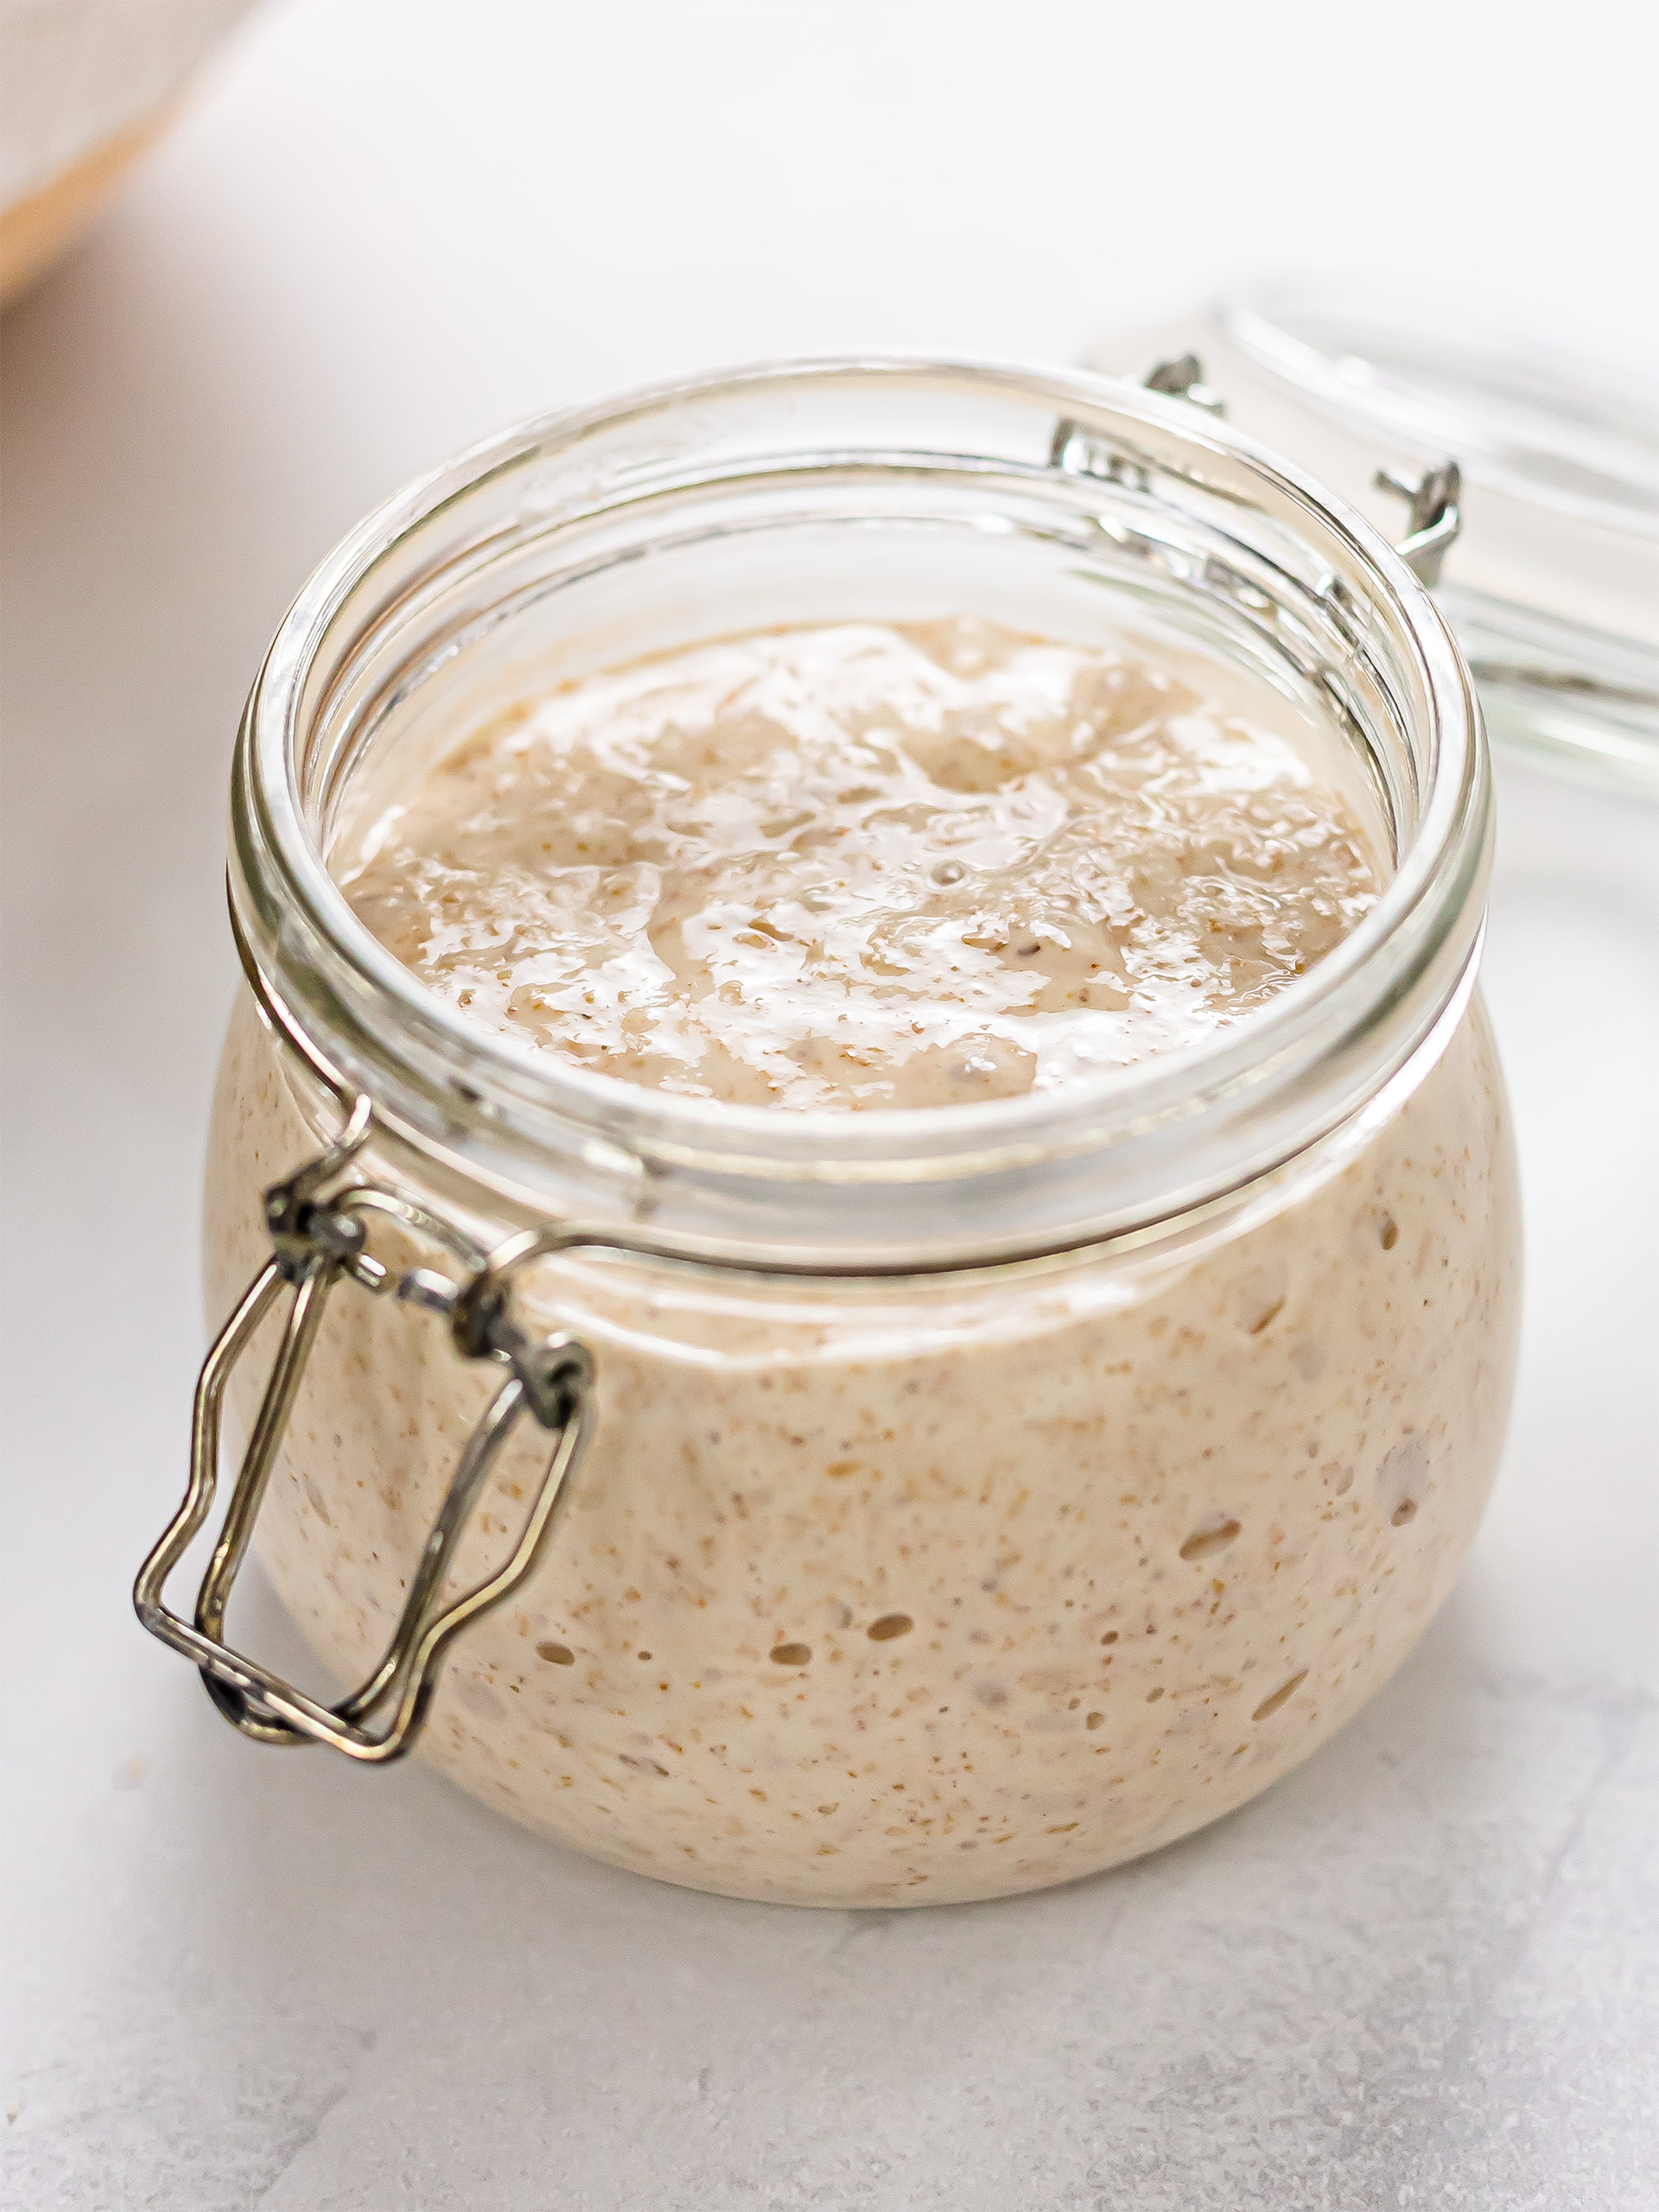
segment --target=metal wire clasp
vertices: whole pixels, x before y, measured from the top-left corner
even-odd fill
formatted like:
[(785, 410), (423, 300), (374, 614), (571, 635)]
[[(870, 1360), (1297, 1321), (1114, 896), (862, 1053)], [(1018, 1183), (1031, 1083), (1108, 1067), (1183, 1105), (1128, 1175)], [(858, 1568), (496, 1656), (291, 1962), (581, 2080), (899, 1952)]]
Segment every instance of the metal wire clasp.
[[(1392, 492), (1408, 501), (1408, 534), (1394, 547), (1422, 584), (1437, 586), (1446, 552), (1461, 534), (1462, 476), (1459, 462), (1450, 458), (1413, 474), (1381, 467), (1372, 479), (1376, 488)], [(1205, 381), (1203, 364), (1191, 351), (1181, 357), (1158, 361), (1144, 379), (1144, 389), (1184, 399), (1214, 416), (1225, 416), (1225, 397)], [(1055, 435), (1050, 458), (1052, 466), (1071, 467), (1076, 474), (1122, 474), (1122, 462), (1109, 455), (1107, 467), (1093, 460), (1077, 423), (1063, 420)]]
[[(195, 1389), (188, 1488), (181, 1509), (137, 1575), (134, 1606), (147, 1630), (196, 1663), (213, 1703), (244, 1733), (268, 1745), (327, 1744), (361, 1762), (383, 1764), (401, 1756), (419, 1735), (446, 1648), (464, 1627), (505, 1599), (534, 1568), (554, 1528), (591, 1425), (592, 1359), (584, 1345), (561, 1333), (533, 1340), (512, 1316), (511, 1275), (530, 1256), (552, 1248), (548, 1236), (518, 1237), (489, 1254), (456, 1226), (394, 1188), (350, 1179), (349, 1169), (372, 1128), (371, 1102), (359, 1096), (337, 1141), (264, 1194), (264, 1220), (274, 1248), (207, 1353)], [(392, 1295), (445, 1315), (461, 1357), (493, 1360), (510, 1370), (470, 1435), (418, 1561), (397, 1628), (374, 1673), (339, 1705), (325, 1707), (224, 1642), (224, 1616), (332, 1289), (343, 1276), (371, 1295)], [(162, 1586), (210, 1515), (217, 1486), (222, 1402), (228, 1375), (285, 1292), (292, 1292), (286, 1321), (214, 1549), (197, 1596), (193, 1625), (163, 1605)], [(547, 1465), (511, 1555), (482, 1581), (446, 1603), (442, 1590), (457, 1546), (493, 1465), (526, 1410), (551, 1440)], [(396, 1273), (367, 1252), (366, 1218), (378, 1213), (444, 1247), (462, 1266), (462, 1282), (423, 1267)]]
[(1438, 585), (1446, 553), (1460, 534), (1462, 481), (1459, 463), (1451, 459), (1414, 474), (1389, 467), (1379, 467), (1373, 480), (1376, 488), (1393, 492), (1408, 502), (1409, 533), (1395, 549), (1423, 585)]
[[(1393, 492), (1408, 501), (1408, 535), (1394, 548), (1425, 586), (1437, 585), (1446, 552), (1460, 534), (1462, 478), (1459, 462), (1450, 459), (1414, 474), (1381, 467), (1372, 479), (1376, 488)], [(1223, 397), (1205, 383), (1199, 357), (1191, 352), (1180, 358), (1158, 362), (1144, 381), (1147, 389), (1182, 398), (1217, 416), (1226, 413)]]

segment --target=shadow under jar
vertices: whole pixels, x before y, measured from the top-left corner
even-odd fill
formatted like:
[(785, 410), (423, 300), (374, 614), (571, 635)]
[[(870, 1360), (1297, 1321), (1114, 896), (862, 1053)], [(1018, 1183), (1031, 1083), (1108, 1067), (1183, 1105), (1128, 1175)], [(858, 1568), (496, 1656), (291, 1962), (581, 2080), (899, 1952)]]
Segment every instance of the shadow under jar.
[[(467, 454), (372, 517), (315, 575), (283, 625), (253, 691), (236, 754), (230, 889), (251, 988), (232, 1022), (214, 1110), (206, 1217), (209, 1311), (229, 1313), (284, 1232), (261, 1195), (321, 1154), (334, 1190), (391, 1193), (359, 1213), (257, 1506), (257, 1548), (287, 1606), (331, 1671), (371, 1687), (448, 1496), (455, 1527), (427, 1606), (486, 1579), (546, 1508), (499, 1601), (455, 1625), (429, 1709), (408, 1690), (408, 1739), (464, 1788), (544, 1834), (656, 1877), (740, 1897), (847, 1907), (980, 1899), (1062, 1882), (1152, 1850), (1239, 1805), (1311, 1753), (1389, 1676), (1443, 1599), (1474, 1532), (1504, 1431), (1517, 1330), (1518, 1215), (1504, 1092), (1474, 983), (1491, 835), (1487, 760), (1469, 679), (1428, 598), (1402, 561), (1350, 511), (1182, 398), (1031, 368), (880, 360), (770, 366), (548, 417)], [(637, 1087), (475, 1025), (398, 963), (359, 920), (329, 872), (350, 836), (495, 709), (547, 684), (741, 628), (969, 615), (1083, 645), (1116, 639), (1296, 730), (1367, 824), (1385, 880), (1371, 911), (1308, 974), (1202, 1044), (1018, 1098), (854, 1113), (737, 1105)], [(503, 1374), (504, 1345), (545, 1345), (565, 1397), (456, 1483)], [(237, 1440), (255, 1429), (283, 1293), (307, 1265), (293, 1243), (225, 1396)], [(226, 1666), (209, 1687), (249, 1732), (291, 1741), (293, 1711)], [(197, 1628), (216, 1638), (228, 1574)]]

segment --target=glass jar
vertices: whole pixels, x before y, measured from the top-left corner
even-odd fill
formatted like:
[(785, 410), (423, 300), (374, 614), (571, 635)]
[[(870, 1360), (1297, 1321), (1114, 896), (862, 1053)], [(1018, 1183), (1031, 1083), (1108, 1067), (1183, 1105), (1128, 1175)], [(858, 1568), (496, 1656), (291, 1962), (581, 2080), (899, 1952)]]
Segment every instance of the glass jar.
[[(550, 416), (476, 449), (391, 502), (330, 556), (285, 619), (250, 699), (234, 764), (231, 899), (249, 987), (231, 1027), (213, 1116), (206, 1219), (208, 1309), (233, 1316), (203, 1371), (190, 1498), (139, 1581), (145, 1622), (194, 1659), (228, 1717), (268, 1742), (322, 1740), (371, 1763), (408, 1748), (531, 1827), (623, 1866), (729, 1895), (845, 1906), (960, 1901), (1043, 1887), (1142, 1854), (1239, 1804), (1309, 1754), (1391, 1674), (1443, 1599), (1475, 1529), (1504, 1430), (1517, 1331), (1518, 1208), (1503, 1084), (1475, 988), (1491, 801), (1478, 708), (1457, 650), (1411, 569), (1359, 518), (1188, 401), (1085, 375), (930, 361), (835, 361), (763, 368)], [(477, 718), (531, 686), (741, 626), (969, 613), (1086, 644), (1128, 632), (1290, 719), (1365, 811), (1393, 872), (1376, 906), (1336, 950), (1268, 1005), (1202, 1046), (1055, 1091), (971, 1105), (841, 1114), (740, 1107), (632, 1087), (476, 1028), (404, 970), (355, 918), (327, 871), (330, 850)], [(257, 1516), (261, 1557), (315, 1652), (361, 1690), (327, 1708), (224, 1643), (225, 1600)], [(160, 1583), (208, 1511), (223, 1402), (246, 1452), (194, 1625), (165, 1611)]]

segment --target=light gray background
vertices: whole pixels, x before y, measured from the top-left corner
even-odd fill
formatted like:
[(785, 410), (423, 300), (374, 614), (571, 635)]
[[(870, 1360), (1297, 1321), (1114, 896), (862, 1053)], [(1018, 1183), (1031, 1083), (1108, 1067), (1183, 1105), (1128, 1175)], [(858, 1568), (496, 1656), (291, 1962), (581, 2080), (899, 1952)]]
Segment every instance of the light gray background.
[[(1488, 982), (1515, 1093), (1529, 1214), (1529, 1319), (1512, 1449), (1465, 1584), (1403, 1675), (1311, 1768), (1206, 1834), (1120, 1874), (1016, 1904), (903, 1915), (798, 1913), (702, 1899), (594, 1866), (529, 1840), (416, 1767), (377, 1776), (242, 1744), (130, 1616), (126, 1584), (181, 1488), (188, 1393), (199, 1352), (196, 1185), (211, 1067), (233, 976), (219, 882), (226, 760), (242, 694), (288, 595), (334, 537), (397, 481), (515, 413), (673, 369), (762, 353), (887, 343), (1071, 359), (1101, 324), (1154, 316), (1239, 275), (1318, 262), (1462, 283), (1592, 351), (1653, 349), (1650, 5), (1058, 4), (509, 5), (323, 0), (259, 20), (94, 243), (7, 321), (4, 1355), (10, 1372), (3, 1541), (6, 2012), (0, 2200), (9, 2211), (326, 2212), (460, 2205), (485, 2211), (1187, 2212), (1445, 2205), (1499, 2212), (1646, 2212), (1657, 2203), (1658, 1508), (1659, 814), (1506, 766)], [(275, 1602), (253, 1589), (246, 1636), (296, 1656)]]

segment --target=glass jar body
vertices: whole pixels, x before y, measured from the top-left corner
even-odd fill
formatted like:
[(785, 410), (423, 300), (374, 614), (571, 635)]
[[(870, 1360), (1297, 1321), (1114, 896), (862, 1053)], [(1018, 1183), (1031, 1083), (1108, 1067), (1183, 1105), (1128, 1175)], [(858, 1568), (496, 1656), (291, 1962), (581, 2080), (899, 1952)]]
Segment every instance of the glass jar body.
[[(1451, 1014), (1369, 1116), (1223, 1208), (1053, 1261), (910, 1278), (786, 1280), (619, 1254), (543, 1261), (520, 1287), (526, 1318), (575, 1331), (596, 1355), (598, 1427), (556, 1542), (513, 1603), (476, 1624), (448, 1658), (421, 1748), (452, 1779), (538, 1832), (639, 1872), (729, 1895), (847, 1907), (964, 1901), (1049, 1886), (1147, 1853), (1237, 1806), (1309, 1755), (1391, 1674), (1433, 1613), (1471, 1541), (1497, 1459), (1511, 1389), (1518, 1309), (1518, 1205), (1503, 1084), (1478, 999)], [(466, 1436), (489, 1391), (430, 1316), (343, 1288), (337, 1294), (266, 1499), (257, 1541), (280, 1593), (324, 1663), (346, 1680), (373, 1666)], [(216, 1103), (207, 1197), (207, 1292), (216, 1319), (267, 1255), (259, 1193), (316, 1150), (334, 1110), (245, 999), (232, 1026)], [(467, 1541), (481, 1564), (502, 1542), (529, 1471), (505, 1463)], [(246, 1433), (258, 1382), (246, 1363), (232, 1382), (232, 1425)]]

